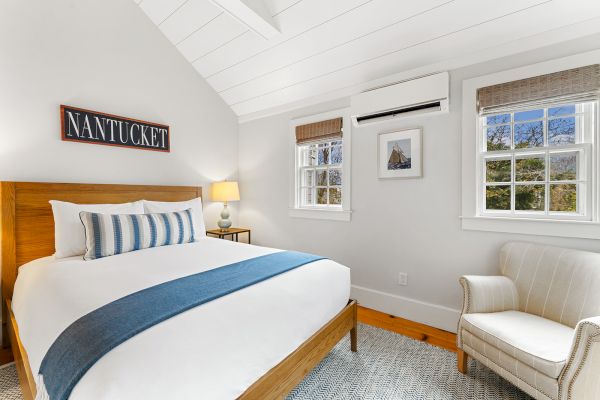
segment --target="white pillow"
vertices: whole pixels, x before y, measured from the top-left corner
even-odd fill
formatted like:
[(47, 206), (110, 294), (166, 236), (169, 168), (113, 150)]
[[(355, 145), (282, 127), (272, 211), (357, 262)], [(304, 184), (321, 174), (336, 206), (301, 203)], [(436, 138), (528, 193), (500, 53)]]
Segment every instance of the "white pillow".
[(132, 203), (114, 204), (78, 204), (54, 200), (50, 200), (53, 211), (55, 226), (55, 258), (62, 258), (82, 255), (86, 253), (85, 230), (80, 218), (79, 213), (83, 211), (89, 212), (109, 214), (144, 214), (144, 209), (142, 201), (137, 201)]
[(173, 202), (163, 202), (143, 200), (143, 205), (145, 213), (159, 213), (183, 211), (189, 209), (193, 209), (194, 221), (194, 230), (196, 241), (197, 241), (201, 238), (206, 236), (206, 230), (203, 215), (201, 198), (197, 198), (189, 201)]

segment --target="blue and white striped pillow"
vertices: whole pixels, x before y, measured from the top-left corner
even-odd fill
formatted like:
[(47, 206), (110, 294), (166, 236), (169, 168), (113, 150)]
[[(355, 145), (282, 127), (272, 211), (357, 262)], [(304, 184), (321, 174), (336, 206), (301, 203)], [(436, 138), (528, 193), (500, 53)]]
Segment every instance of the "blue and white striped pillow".
[(80, 212), (80, 218), (84, 226), (86, 235), (86, 252), (84, 256), (84, 260), (91, 260), (114, 255), (153, 247), (194, 242), (195, 238), (192, 209), (182, 211), (165, 213), (113, 215), (88, 212)]

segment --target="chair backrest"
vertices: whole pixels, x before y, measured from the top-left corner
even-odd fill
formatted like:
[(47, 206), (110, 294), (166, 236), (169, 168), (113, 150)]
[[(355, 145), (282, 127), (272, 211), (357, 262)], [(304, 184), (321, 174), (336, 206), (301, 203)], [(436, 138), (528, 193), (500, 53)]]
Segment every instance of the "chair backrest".
[(509, 242), (502, 247), (500, 254), (500, 268), (503, 275), (508, 277), (515, 282), (519, 296), (519, 305), (520, 311), (534, 314), (573, 327), (582, 319), (590, 317), (600, 316), (600, 254), (537, 244), (524, 242)]

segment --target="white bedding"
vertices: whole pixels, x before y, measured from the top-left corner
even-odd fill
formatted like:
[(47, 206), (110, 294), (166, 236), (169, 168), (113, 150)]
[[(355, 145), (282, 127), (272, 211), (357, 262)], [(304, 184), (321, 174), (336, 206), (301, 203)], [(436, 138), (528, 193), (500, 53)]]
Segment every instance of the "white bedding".
[[(232, 399), (238, 397), (253, 383), (293, 351), (340, 311), (348, 302), (350, 291), (350, 272), (348, 268), (330, 260), (319, 260), (182, 313), (141, 333), (112, 350), (95, 364), (73, 389), (70, 399)], [(92, 261), (82, 261), (79, 257), (57, 260), (52, 257), (36, 260), (20, 268), (13, 296), (13, 309), (33, 373), (37, 374), (41, 362), (51, 344), (66, 327), (80, 317), (101, 306), (126, 295), (160, 283), (235, 262), (274, 252), (279, 250), (241, 244), (207, 237), (195, 243), (148, 249)]]

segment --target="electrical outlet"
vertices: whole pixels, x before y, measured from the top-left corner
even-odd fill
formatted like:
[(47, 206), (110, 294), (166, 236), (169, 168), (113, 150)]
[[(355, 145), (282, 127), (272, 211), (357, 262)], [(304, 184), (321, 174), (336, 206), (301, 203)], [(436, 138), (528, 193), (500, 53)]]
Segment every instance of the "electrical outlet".
[(407, 286), (408, 284), (408, 274), (404, 272), (400, 272), (398, 278), (398, 284), (402, 286)]

